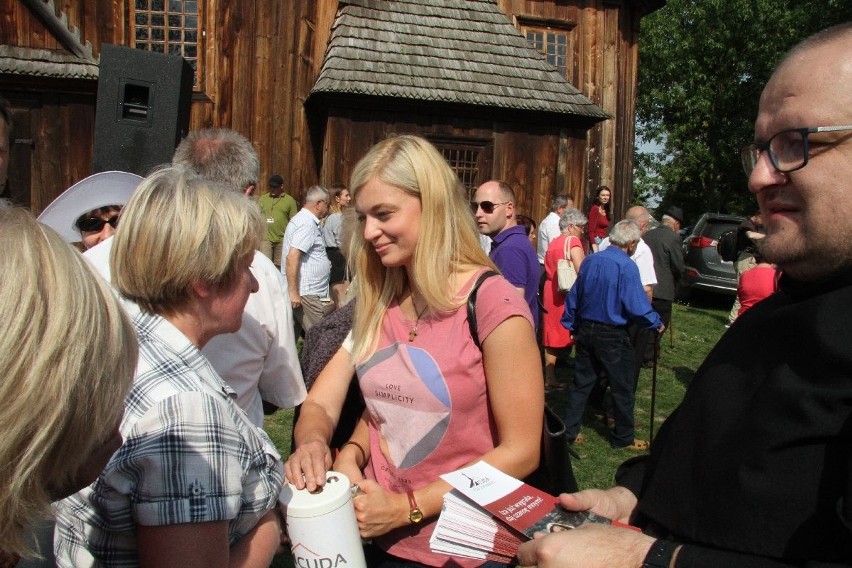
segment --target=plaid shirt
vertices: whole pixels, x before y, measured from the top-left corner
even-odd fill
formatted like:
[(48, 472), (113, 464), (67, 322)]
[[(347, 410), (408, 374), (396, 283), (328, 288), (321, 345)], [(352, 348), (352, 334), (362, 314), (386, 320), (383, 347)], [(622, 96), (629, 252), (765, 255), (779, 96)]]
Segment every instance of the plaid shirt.
[(136, 525), (158, 526), (228, 520), (230, 546), (251, 530), (262, 515), (276, 504), (283, 478), (280, 456), (265, 433), (251, 423), (234, 401), (234, 392), (218, 376), (199, 350), (181, 333), (162, 317), (140, 313), (134, 319), (140, 345), (140, 358), (133, 386), (125, 402), (125, 413), (120, 428), (125, 441), (96, 481), (80, 492), (54, 504), (57, 521), (54, 546), (58, 567), (110, 566), (128, 567), (139, 565), (136, 540)]

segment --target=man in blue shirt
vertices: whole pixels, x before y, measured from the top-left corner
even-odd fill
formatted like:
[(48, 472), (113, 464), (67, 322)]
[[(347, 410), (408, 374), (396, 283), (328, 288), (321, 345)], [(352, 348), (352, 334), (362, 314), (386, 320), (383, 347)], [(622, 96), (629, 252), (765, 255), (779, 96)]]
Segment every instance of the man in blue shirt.
[(471, 206), (480, 233), (492, 238), (489, 256), (505, 278), (516, 287), (524, 297), (531, 311), (536, 328), (538, 330), (539, 313), (537, 296), (540, 273), (536, 252), (531, 243), (524, 227), (518, 225), (516, 218), (514, 191), (506, 182), (491, 180), (481, 185), (476, 191)]
[(632, 379), (633, 349), (628, 337), (627, 326), (632, 322), (662, 332), (664, 326), (658, 314), (654, 312), (642, 285), (638, 269), (630, 257), (635, 250), (641, 236), (640, 227), (633, 220), (625, 220), (616, 224), (610, 233), (611, 246), (585, 259), (576, 282), (566, 299), (562, 324), (571, 331), (576, 340), (575, 379), (567, 400), (565, 419), (568, 436), (578, 443), (583, 442), (580, 434), (581, 420), (589, 395), (599, 373), (604, 372), (609, 379), (613, 399), (615, 424), (611, 435), (610, 446), (641, 452), (648, 448), (648, 442), (634, 438), (634, 404), (635, 398)]

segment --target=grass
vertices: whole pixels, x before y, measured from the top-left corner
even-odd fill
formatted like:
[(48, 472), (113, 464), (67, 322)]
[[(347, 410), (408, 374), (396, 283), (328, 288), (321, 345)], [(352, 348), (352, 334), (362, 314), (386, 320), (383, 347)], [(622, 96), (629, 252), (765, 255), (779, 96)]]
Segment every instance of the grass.
[[(726, 296), (700, 296), (696, 294), (689, 304), (674, 304), (672, 324), (660, 342), (654, 422), (654, 433), (680, 402), (697, 369), (723, 333), (732, 299)], [(582, 459), (572, 462), (580, 488), (606, 488), (613, 484), (615, 469), (633, 453), (610, 448), (605, 425), (588, 412), (584, 419), (585, 444), (575, 448)], [(640, 374), (635, 410), (636, 438), (649, 439), (652, 369), (643, 369)], [(292, 424), (292, 410), (278, 412), (266, 419), (265, 428), (285, 460), (289, 453)], [(567, 390), (547, 394), (548, 403), (561, 414)], [(572, 368), (570, 364), (557, 370), (560, 380), (570, 383)], [(293, 565), (290, 557), (280, 557), (271, 565), (276, 568), (289, 568)]]
[[(657, 370), (657, 383), (654, 414), (654, 434), (658, 432), (660, 426), (681, 401), (688, 385), (703, 360), (716, 343), (723, 332), (732, 300), (725, 296), (718, 296), (696, 297), (691, 305), (675, 304), (670, 329), (661, 337)], [(609, 446), (608, 429), (600, 419), (587, 412), (584, 418), (583, 430), (586, 440), (584, 444), (575, 448), (581, 459), (572, 461), (579, 488), (606, 488), (613, 485), (615, 469), (626, 459), (634, 454), (625, 450), (614, 450)], [(650, 436), (652, 369), (641, 369), (634, 412), (637, 438), (648, 440)], [(561, 414), (568, 391), (556, 391), (547, 394), (548, 403)], [(573, 368), (569, 366), (558, 368), (557, 373), (561, 381), (570, 382)]]

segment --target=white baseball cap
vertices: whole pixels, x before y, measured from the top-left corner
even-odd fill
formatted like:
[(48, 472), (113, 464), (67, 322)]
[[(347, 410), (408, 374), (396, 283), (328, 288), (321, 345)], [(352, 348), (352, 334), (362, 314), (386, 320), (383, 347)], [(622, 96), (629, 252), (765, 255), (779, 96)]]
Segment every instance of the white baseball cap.
[(66, 190), (45, 208), (43, 212), (38, 216), (38, 220), (56, 231), (62, 238), (71, 243), (81, 241), (81, 236), (75, 225), (78, 218), (88, 212), (103, 207), (114, 205), (124, 206), (143, 178), (136, 174), (120, 171), (107, 171), (94, 174), (78, 182)]

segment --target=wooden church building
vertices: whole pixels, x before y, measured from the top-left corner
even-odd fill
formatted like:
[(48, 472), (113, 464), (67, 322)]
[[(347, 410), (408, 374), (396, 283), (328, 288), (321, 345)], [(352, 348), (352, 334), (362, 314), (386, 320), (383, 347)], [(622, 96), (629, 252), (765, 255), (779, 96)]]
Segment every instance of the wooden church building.
[[(233, 128), (251, 139), (261, 159), (260, 191), (271, 173), (281, 174), (289, 191), (299, 199), (307, 186), (348, 180), (352, 167), (371, 145), (394, 133), (416, 133), (429, 139), (442, 151), (469, 191), (490, 178), (504, 179), (516, 189), (520, 212), (542, 219), (554, 194), (569, 194), (585, 209), (590, 195), (602, 183), (614, 188), (617, 217), (624, 211), (631, 197), (640, 18), (661, 7), (665, 0), (153, 0), (0, 0), (0, 94), (11, 102), (13, 115), (10, 179), (2, 195), (39, 212), (67, 187), (95, 171), (97, 137), (118, 136), (136, 155), (147, 151), (140, 131), (121, 131), (110, 116), (96, 117), (105, 94), (99, 85), (149, 85), (152, 93), (168, 88), (149, 77), (138, 80), (135, 64), (102, 65), (106, 44), (162, 54), (161, 59), (182, 57), (188, 64), (184, 126)], [(174, 149), (175, 133), (148, 136)], [(161, 113), (153, 96), (148, 113)]]

